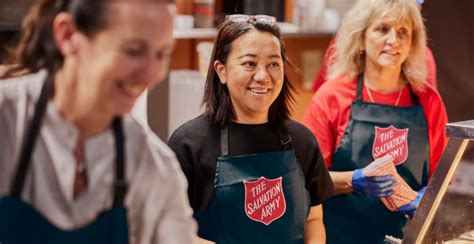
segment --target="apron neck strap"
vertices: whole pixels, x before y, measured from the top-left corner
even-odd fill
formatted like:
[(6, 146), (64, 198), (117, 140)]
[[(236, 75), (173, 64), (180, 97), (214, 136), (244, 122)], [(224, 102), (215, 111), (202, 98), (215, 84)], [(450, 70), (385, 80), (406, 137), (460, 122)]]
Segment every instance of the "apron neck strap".
[[(362, 101), (362, 96), (363, 78), (363, 73), (361, 73), (358, 77), (356, 89), (356, 101)], [(408, 83), (409, 88), (411, 95), (412, 100), (415, 105), (419, 105), (419, 101), (418, 96), (414, 93), (412, 88), (411, 87), (410, 83)]]
[[(225, 125), (221, 127), (220, 137), (221, 151), (222, 156), (229, 156), (229, 125)], [(285, 150), (291, 150), (292, 148), (292, 144), (291, 146), (292, 139), (288, 132), (283, 128), (278, 128), (277, 130), (280, 137), (280, 142), (284, 149)]]
[(406, 84), (410, 87), (409, 88), (412, 100), (415, 105), (419, 105), (419, 101), (418, 96), (414, 93), (410, 83)]
[[(31, 122), (24, 136), (20, 155), (17, 163), (18, 167), (14, 176), (10, 191), (10, 195), (19, 199), (20, 199), (26, 176), (31, 160), (32, 154), (45, 112), (53, 87), (53, 76), (48, 74), (43, 84), (40, 96), (35, 106), (35, 111)], [(121, 124), (121, 118), (118, 117), (113, 120), (113, 132), (115, 140), (116, 154), (116, 180), (114, 186), (114, 207), (123, 206), (124, 199), (127, 189), (127, 185), (125, 179), (125, 163), (124, 140), (123, 130)]]

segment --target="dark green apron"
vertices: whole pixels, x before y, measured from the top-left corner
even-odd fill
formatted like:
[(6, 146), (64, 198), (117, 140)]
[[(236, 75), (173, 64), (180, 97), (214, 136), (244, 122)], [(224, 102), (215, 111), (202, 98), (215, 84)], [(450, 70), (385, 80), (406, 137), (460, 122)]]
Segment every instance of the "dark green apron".
[(304, 229), (309, 212), (310, 204), (309, 195), (305, 187), (305, 179), (300, 165), (291, 146), (291, 139), (287, 133), (280, 132), (283, 147), (285, 151), (237, 156), (228, 156), (228, 129), (225, 125), (221, 131), (221, 151), (223, 155), (217, 159), (214, 188), (215, 194), (207, 208), (194, 215), (199, 225), (199, 236), (214, 241), (219, 244), (270, 243), (282, 243), (289, 244), (304, 243)]
[(84, 227), (70, 231), (65, 231), (57, 228), (40, 214), (34, 207), (27, 203), (23, 202), (20, 198), (22, 190), (28, 169), (35, 142), (41, 126), (41, 122), (49, 99), (53, 84), (51, 75), (48, 75), (44, 83), (39, 100), (35, 107), (35, 112), (30, 126), (25, 135), (25, 139), (23, 143), (17, 170), (12, 184), (10, 196), (0, 196), (0, 244), (28, 244), (38, 243), (61, 244), (96, 244), (101, 244), (110, 243), (123, 244), (128, 243), (128, 230), (126, 214), (126, 210), (124, 206), (124, 197), (126, 193), (125, 173), (124, 164), (124, 140), (120, 117), (113, 120), (113, 129), (115, 138), (116, 152), (116, 179), (114, 189), (114, 199), (113, 208), (103, 213), (92, 223)]
[[(427, 131), (427, 124), (422, 107), (419, 105), (417, 95), (411, 94), (416, 106), (406, 107), (401, 107), (362, 102), (363, 75), (359, 75), (356, 92), (356, 99), (352, 104), (349, 123), (341, 141), (333, 156), (331, 171), (350, 171), (364, 167), (377, 158), (382, 157), (389, 153), (393, 155), (396, 168), (401, 177), (416, 191), (427, 184), (429, 155), (429, 149)], [(323, 204), (324, 216), (324, 223), (326, 228), (328, 244), (351, 243), (383, 243), (386, 235), (402, 238), (403, 234), (402, 229), (407, 222), (404, 214), (390, 211), (383, 205), (379, 198), (370, 197), (357, 193), (334, 196)]]

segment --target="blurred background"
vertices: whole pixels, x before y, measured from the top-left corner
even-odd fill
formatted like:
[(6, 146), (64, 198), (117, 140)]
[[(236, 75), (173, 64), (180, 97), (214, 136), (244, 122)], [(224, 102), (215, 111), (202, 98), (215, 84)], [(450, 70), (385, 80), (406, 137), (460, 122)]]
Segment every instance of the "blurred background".
[[(175, 21), (175, 36), (178, 42), (173, 57), (169, 78), (150, 93), (148, 97), (148, 120), (152, 129), (165, 141), (175, 128), (200, 112), (200, 98), (212, 45), (216, 32), (215, 28), (227, 14), (241, 13), (250, 14), (265, 14), (275, 16), (280, 23), (290, 59), (299, 68), (299, 72), (290, 71), (289, 75), (297, 90), (296, 101), (294, 105), (293, 119), (300, 120), (313, 94), (309, 89), (320, 66), (323, 55), (344, 14), (353, 4), (354, 0), (176, 0), (178, 15)], [(437, 65), (437, 74), (439, 90), (446, 104), (450, 122), (474, 119), (473, 97), (474, 91), (474, 20), (474, 0), (445, 1), (441, 0), (426, 0), (421, 11), (425, 18), (430, 47), (433, 51)], [(4, 63), (6, 48), (14, 44), (19, 34), (20, 21), (34, 0), (0, 0), (0, 63)]]

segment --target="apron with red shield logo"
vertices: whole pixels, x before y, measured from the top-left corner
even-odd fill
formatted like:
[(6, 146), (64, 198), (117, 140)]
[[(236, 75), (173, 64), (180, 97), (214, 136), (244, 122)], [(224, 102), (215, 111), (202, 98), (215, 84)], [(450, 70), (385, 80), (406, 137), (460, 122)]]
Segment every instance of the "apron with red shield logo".
[[(39, 134), (46, 107), (53, 87), (53, 75), (48, 75), (45, 81), (38, 101), (35, 106), (35, 111), (24, 140), (19, 158), (17, 171), (13, 179), (10, 194), (5, 196), (0, 196), (0, 244), (28, 244), (37, 243), (60, 244), (66, 243), (71, 244), (105, 244), (109, 243), (118, 244), (128, 244), (128, 227), (126, 209), (124, 201), (127, 190), (127, 184), (125, 180), (125, 141), (121, 118), (117, 117), (113, 121), (112, 125), (115, 142), (116, 156), (114, 192), (113, 208), (105, 210), (91, 223), (73, 230), (63, 230), (52, 223), (46, 218), (32, 205), (22, 200), (21, 195), (26, 179), (28, 170), (34, 150), (35, 144)], [(40, 164), (45, 162), (34, 161)]]
[[(356, 99), (352, 104), (349, 123), (340, 144), (333, 155), (331, 171), (351, 171), (366, 166), (376, 159), (389, 154), (394, 158), (394, 163), (399, 174), (409, 185), (413, 190), (417, 191), (427, 184), (428, 175), (429, 149), (427, 131), (427, 124), (422, 107), (418, 104), (418, 98), (412, 91), (412, 99), (416, 105), (409, 107), (401, 107), (362, 102), (362, 94), (363, 76), (359, 75), (356, 92)], [(390, 211), (383, 205), (379, 198), (366, 196), (357, 193), (334, 196), (323, 204), (324, 212), (324, 219), (327, 235), (327, 243), (383, 243), (386, 235), (402, 238), (403, 234), (402, 229), (407, 222), (404, 214)]]
[(221, 131), (221, 149), (223, 156), (218, 157), (214, 185), (215, 194), (206, 209), (198, 213), (194, 213), (199, 225), (199, 237), (214, 241), (219, 244), (230, 243), (304, 243), (304, 228), (309, 212), (310, 204), (309, 195), (305, 187), (305, 179), (300, 165), (291, 146), (291, 139), (287, 133), (280, 133), (281, 141), (284, 151), (256, 154), (237, 156), (228, 156), (228, 129), (225, 125)]

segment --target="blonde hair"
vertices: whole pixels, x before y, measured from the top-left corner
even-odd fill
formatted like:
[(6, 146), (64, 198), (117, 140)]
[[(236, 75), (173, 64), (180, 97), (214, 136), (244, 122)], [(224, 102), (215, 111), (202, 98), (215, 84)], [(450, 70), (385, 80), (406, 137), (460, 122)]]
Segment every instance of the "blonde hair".
[(353, 77), (363, 72), (365, 68), (365, 54), (361, 53), (361, 49), (364, 45), (364, 38), (367, 28), (376, 20), (388, 16), (392, 17), (397, 21), (411, 20), (412, 26), (412, 42), (410, 51), (408, 56), (402, 65), (402, 75), (416, 88), (423, 89), (426, 79), (426, 63), (425, 59), (426, 37), (424, 24), (419, 10), (414, 0), (358, 0), (345, 16), (336, 37), (335, 50), (335, 54), (330, 61), (329, 76), (329, 80), (340, 76)]

